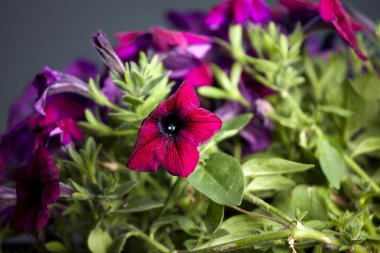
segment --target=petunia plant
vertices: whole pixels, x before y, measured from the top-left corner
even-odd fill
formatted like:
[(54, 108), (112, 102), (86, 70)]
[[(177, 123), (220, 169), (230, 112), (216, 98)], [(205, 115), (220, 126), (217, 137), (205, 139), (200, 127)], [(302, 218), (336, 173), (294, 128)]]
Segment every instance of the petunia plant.
[(112, 45), (103, 31), (97, 30), (91, 36), (92, 45), (106, 65), (100, 70), (90, 62), (79, 60), (60, 71), (45, 67), (26, 88), (24, 93), (11, 107), (7, 130), (0, 139), (0, 239), (5, 252), (187, 252), (380, 252), (380, 172), (380, 88), (379, 77), (380, 27), (355, 9), (338, 0), (281, 0), (273, 8), (262, 0), (223, 0), (207, 12), (169, 12), (168, 18), (178, 30), (155, 26), (145, 31), (126, 31), (115, 34), (119, 44)]

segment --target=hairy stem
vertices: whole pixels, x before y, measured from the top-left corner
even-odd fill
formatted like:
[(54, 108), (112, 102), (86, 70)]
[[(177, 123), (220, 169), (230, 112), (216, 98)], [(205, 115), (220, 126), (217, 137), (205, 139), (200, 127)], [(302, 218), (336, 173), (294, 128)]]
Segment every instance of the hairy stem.
[(289, 224), (283, 222), (272, 217), (265, 215), (257, 213), (247, 211), (236, 206), (230, 206), (230, 208), (253, 217), (265, 219), (270, 220), (283, 226), (288, 228), (290, 227)]
[(296, 221), (288, 216), (278, 209), (267, 203), (261, 199), (249, 193), (245, 193), (244, 196), (245, 199), (250, 202), (254, 204), (259, 206), (268, 212), (280, 218), (286, 222), (287, 224), (291, 225), (295, 224)]

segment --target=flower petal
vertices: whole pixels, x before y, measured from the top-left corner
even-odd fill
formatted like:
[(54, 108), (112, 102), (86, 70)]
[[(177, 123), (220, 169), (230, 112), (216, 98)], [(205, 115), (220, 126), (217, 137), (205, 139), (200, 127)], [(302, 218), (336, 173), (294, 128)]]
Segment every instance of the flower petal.
[(225, 21), (228, 15), (228, 13), (230, 6), (230, 1), (225, 1), (225, 0), (220, 3), (214, 6), (211, 10), (207, 16), (205, 20), (206, 25), (211, 29), (215, 30), (220, 28), (220, 27)]
[(151, 113), (151, 117), (158, 121), (160, 116), (170, 113), (176, 112), (181, 117), (185, 116), (188, 111), (197, 108), (199, 105), (199, 100), (192, 85), (188, 82), (184, 81), (178, 89), (178, 90), (165, 101), (160, 103), (156, 109)]
[(185, 75), (184, 79), (189, 81), (195, 87), (212, 85), (212, 78), (213, 80), (212, 70), (209, 64), (205, 63), (204, 63), (199, 66), (192, 69)]
[(335, 0), (320, 0), (319, 7), (319, 11), (321, 16), (324, 21), (329, 22), (330, 22), (336, 19), (337, 18), (335, 14), (334, 7), (335, 4), (334, 3)]
[(172, 49), (173, 47), (177, 47), (186, 48), (188, 44), (188, 43), (185, 37), (182, 32), (172, 31), (158, 27), (156, 27), (152, 29), (153, 38), (153, 42), (158, 51), (166, 51)]
[(250, 0), (233, 0), (232, 2), (233, 8), (232, 6), (233, 13), (234, 23), (241, 24), (245, 23), (248, 20), (249, 16), (249, 3), (246, 3)]
[(30, 171), (33, 170), (33, 174), (38, 173), (31, 179), (34, 179), (34, 181), (37, 177), (43, 184), (47, 184), (56, 183), (58, 187), (59, 185), (59, 168), (54, 164), (52, 156), (43, 146), (39, 146), (28, 163), (27, 169)]
[(197, 146), (201, 145), (211, 138), (214, 134), (220, 130), (222, 125), (222, 121), (213, 113), (209, 111), (202, 108), (198, 108), (190, 111), (184, 118), (184, 127), (179, 134), (184, 137), (188, 141), (192, 144)]
[(269, 6), (262, 0), (251, 0), (251, 17), (254, 22), (260, 23), (264, 23), (270, 20), (271, 12)]
[(186, 178), (193, 172), (197, 165), (199, 160), (199, 153), (196, 146), (193, 145), (186, 140), (180, 137), (176, 137), (166, 143), (165, 148), (158, 151), (157, 156), (160, 163), (171, 175), (178, 176)]
[(156, 157), (157, 150), (165, 144), (165, 139), (160, 133), (157, 124), (156, 120), (149, 117), (144, 120), (139, 131), (137, 139), (135, 148), (127, 163), (127, 167), (132, 170), (140, 171), (145, 172), (153, 172), (157, 170), (159, 163)]
[[(72, 140), (79, 141), (83, 140), (84, 136), (80, 129), (76, 123), (76, 122), (71, 119), (65, 119), (60, 121), (59, 121), (57, 125), (61, 135), (61, 144), (65, 145), (71, 142)], [(50, 134), (50, 135), (54, 135), (53, 134), (54, 129)]]
[(89, 61), (81, 59), (78, 59), (67, 67), (65, 68), (64, 73), (66, 73), (72, 76), (74, 76), (78, 78), (87, 83), (90, 78), (91, 78), (95, 79), (97, 75), (97, 68), (95, 64)]

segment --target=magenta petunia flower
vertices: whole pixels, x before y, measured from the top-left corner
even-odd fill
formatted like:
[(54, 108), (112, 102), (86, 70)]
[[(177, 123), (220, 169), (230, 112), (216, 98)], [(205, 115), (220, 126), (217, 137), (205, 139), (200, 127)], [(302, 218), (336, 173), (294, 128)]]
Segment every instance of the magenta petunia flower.
[(165, 101), (159, 104), (157, 108), (144, 120), (138, 134), (135, 148), (127, 164), (128, 169), (145, 172), (156, 172), (159, 165), (166, 169), (170, 174), (186, 178), (193, 172), (199, 161), (199, 154), (197, 147), (201, 145), (208, 140), (217, 132), (221, 129), (222, 122), (216, 115), (211, 112), (199, 107), (199, 100), (192, 86), (189, 82), (184, 82), (176, 92)]
[(236, 24), (243, 24), (249, 20), (258, 23), (264, 24), (270, 20), (271, 13), (268, 5), (262, 0), (223, 0), (222, 2), (214, 6), (211, 10), (206, 18), (205, 22), (210, 28), (215, 30), (220, 28), (226, 23), (231, 23), (230, 19), (232, 19), (232, 22)]
[(338, 0), (320, 0), (319, 4), (306, 0), (280, 0), (280, 3), (284, 6), (289, 10), (288, 16), (292, 19), (293, 22), (300, 21), (303, 23), (308, 22), (316, 17), (320, 16), (322, 20), (328, 23), (331, 23), (342, 39), (352, 47), (358, 56), (362, 60), (366, 60), (367, 58), (360, 49), (357, 41), (355, 36), (355, 32), (363, 30), (369, 25), (362, 25), (359, 21), (360, 19), (357, 20), (348, 13), (343, 7), (342, 3)]
[(355, 36), (355, 31), (362, 29), (362, 26), (354, 21), (351, 17), (344, 9), (342, 5), (339, 0), (320, 0), (319, 9), (320, 14), (324, 21), (332, 23), (342, 39), (348, 43), (354, 50), (360, 59), (364, 61), (368, 59), (363, 53), (359, 47), (358, 43)]
[(43, 146), (39, 146), (29, 160), (26, 166), (19, 171), (15, 177), (17, 200), (13, 216), (12, 215), (10, 226), (13, 230), (26, 232), (33, 235), (37, 230), (42, 228), (47, 224), (49, 216), (48, 206), (57, 200), (60, 194), (59, 175), (59, 169), (53, 162), (52, 156), (48, 152)]

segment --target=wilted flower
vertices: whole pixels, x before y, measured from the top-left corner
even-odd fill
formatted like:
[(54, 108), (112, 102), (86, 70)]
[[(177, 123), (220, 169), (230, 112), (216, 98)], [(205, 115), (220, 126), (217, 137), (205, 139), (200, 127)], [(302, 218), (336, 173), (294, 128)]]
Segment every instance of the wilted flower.
[(132, 154), (127, 164), (128, 169), (147, 172), (155, 172), (160, 164), (171, 174), (182, 177), (186, 177), (192, 173), (197, 165), (199, 160), (199, 154), (197, 147), (201, 145), (212, 137), (215, 133), (221, 129), (222, 122), (216, 115), (202, 108), (199, 108), (199, 100), (191, 84), (186, 82), (181, 85), (177, 91), (165, 101), (159, 104), (157, 108), (145, 119), (139, 131), (135, 149)]
[(267, 23), (270, 19), (270, 9), (268, 5), (262, 0), (224, 0), (220, 3), (215, 5), (211, 10), (206, 18), (205, 22), (209, 27), (211, 29), (218, 29), (226, 23), (229, 24), (231, 23), (230, 19), (232, 19), (232, 22), (236, 24), (243, 24), (249, 20), (250, 20), (256, 23)]
[(48, 205), (54, 203), (58, 198), (60, 193), (59, 178), (59, 169), (53, 162), (52, 156), (48, 152), (43, 146), (39, 146), (33, 154), (26, 166), (19, 171), (15, 177), (17, 198), (16, 206), (11, 220), (10, 227), (11, 228), (18, 231), (23, 231), (32, 234), (46, 225), (48, 221), (49, 215)]
[(105, 33), (100, 30), (98, 30), (92, 34), (92, 42), (94, 46), (105, 63), (117, 74), (121, 77), (123, 77), (125, 72), (125, 68), (120, 59), (116, 54), (111, 44), (108, 40), (105, 34)]

